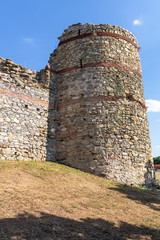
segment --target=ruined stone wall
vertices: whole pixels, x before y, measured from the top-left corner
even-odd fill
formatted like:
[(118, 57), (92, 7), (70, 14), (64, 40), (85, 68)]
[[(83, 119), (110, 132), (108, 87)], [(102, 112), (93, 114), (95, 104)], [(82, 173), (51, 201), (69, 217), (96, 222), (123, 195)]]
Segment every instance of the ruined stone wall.
[(139, 56), (139, 49), (136, 38), (129, 32), (119, 27), (110, 25), (76, 24), (66, 29), (60, 38), (60, 42), (58, 47), (51, 55), (49, 61), (50, 65), (38, 72), (23, 67), (14, 63), (9, 59), (0, 58), (0, 159), (3, 160), (11, 159), (16, 160), (39, 160), (58, 161), (80, 169), (89, 172), (114, 180), (131, 184), (144, 184), (148, 185), (153, 183), (152, 174), (152, 155), (146, 110), (143, 89), (141, 66)]
[(6, 59), (0, 58), (0, 159), (3, 160), (51, 160), (55, 160), (55, 153), (54, 124), (55, 114), (52, 110), (52, 103), (53, 97), (50, 80), (50, 72), (44, 69), (38, 72), (25, 68), (12, 62), (11, 59)]
[(136, 38), (132, 34), (125, 30), (116, 26), (107, 25), (77, 24), (69, 27), (60, 38), (60, 42), (58, 47), (51, 55), (49, 62), (50, 64), (51, 78), (57, 87), (55, 92), (56, 98), (57, 114), (56, 146), (57, 160), (74, 167), (114, 180), (131, 184), (136, 184), (149, 183), (151, 177), (152, 155), (148, 125), (143, 89), (141, 67), (139, 56), (139, 49)]

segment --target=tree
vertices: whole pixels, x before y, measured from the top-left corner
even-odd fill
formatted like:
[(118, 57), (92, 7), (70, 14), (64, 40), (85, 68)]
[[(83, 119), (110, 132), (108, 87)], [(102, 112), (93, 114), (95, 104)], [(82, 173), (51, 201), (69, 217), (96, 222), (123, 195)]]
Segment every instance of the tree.
[(160, 156), (156, 157), (153, 158), (155, 166), (156, 164), (160, 164)]

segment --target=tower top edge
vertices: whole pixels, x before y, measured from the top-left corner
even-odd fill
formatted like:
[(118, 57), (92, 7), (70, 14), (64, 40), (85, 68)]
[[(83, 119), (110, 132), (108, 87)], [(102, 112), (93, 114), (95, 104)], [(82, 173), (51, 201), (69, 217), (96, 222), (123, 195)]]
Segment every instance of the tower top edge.
[(125, 29), (116, 25), (106, 24), (97, 24), (87, 23), (83, 24), (82, 23), (78, 23), (71, 25), (66, 29), (64, 31), (60, 37), (57, 38), (61, 41), (67, 40), (69, 38), (76, 36), (79, 30), (79, 34), (84, 34), (98, 32), (106, 32), (115, 33), (123, 36), (126, 37), (131, 40), (136, 44), (138, 44), (136, 38), (132, 33)]

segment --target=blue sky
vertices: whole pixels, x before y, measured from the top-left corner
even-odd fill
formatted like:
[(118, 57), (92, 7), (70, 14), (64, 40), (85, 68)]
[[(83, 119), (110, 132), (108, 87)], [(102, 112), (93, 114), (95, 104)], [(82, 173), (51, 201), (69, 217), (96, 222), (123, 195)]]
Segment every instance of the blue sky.
[(140, 55), (142, 65), (144, 89), (146, 101), (148, 108), (148, 116), (153, 154), (154, 157), (160, 155), (160, 68), (160, 0), (101, 0), (60, 0), (7, 0), (1, 1), (0, 8), (0, 30), (1, 34), (0, 43), (0, 56), (6, 58), (10, 58), (15, 62), (31, 69), (38, 70), (44, 68), (48, 61), (50, 53), (57, 47), (58, 41), (57, 37), (61, 35), (64, 29), (73, 24), (78, 22), (100, 24), (100, 23), (117, 25), (126, 29), (133, 33), (137, 38), (139, 46), (141, 46)]

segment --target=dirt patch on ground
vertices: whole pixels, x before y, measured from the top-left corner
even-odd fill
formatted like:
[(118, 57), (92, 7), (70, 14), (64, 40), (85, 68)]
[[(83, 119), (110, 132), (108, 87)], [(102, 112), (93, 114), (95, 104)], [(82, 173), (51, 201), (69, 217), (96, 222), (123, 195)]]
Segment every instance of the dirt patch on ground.
[(54, 239), (65, 239), (90, 240), (97, 239), (104, 240), (139, 239), (152, 240), (160, 240), (160, 190), (150, 190), (143, 188), (132, 187), (112, 182), (102, 178), (95, 176), (58, 164), (46, 162), (7, 162), (0, 162), (0, 240), (7, 239), (47, 240)]

